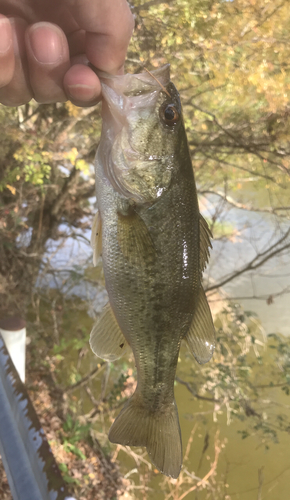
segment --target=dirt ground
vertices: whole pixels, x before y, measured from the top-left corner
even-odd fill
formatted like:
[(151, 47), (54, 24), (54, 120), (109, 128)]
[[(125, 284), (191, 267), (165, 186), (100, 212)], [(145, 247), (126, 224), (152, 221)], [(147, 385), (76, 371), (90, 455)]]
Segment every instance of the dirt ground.
[[(27, 386), (29, 394), (42, 426), (44, 430), (57, 462), (60, 466), (64, 477), (67, 482), (70, 493), (78, 500), (118, 499), (123, 500), (132, 498), (126, 490), (129, 483), (122, 477), (118, 469), (117, 465), (111, 462), (109, 457), (105, 456), (101, 448), (95, 443), (90, 444), (86, 440), (77, 442), (77, 447), (81, 455), (85, 456), (85, 459), (79, 457), (68, 449), (64, 442), (63, 422), (59, 414), (59, 397), (54, 392), (46, 380), (46, 375), (41, 371), (37, 371), (30, 372), (28, 368), (27, 379)], [(12, 500), (12, 497), (2, 462), (0, 456), (0, 500)]]

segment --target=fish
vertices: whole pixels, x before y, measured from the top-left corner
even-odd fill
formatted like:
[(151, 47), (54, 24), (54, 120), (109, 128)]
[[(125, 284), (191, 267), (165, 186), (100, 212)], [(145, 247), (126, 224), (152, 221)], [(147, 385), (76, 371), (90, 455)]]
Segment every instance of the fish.
[(100, 74), (103, 98), (102, 109), (102, 130), (95, 163), (97, 206), (98, 210), (93, 224), (92, 243), (95, 265), (101, 255), (109, 302), (104, 308), (90, 335), (90, 346), (97, 356), (111, 362), (132, 349), (137, 370), (137, 386), (110, 428), (109, 441), (123, 445), (146, 447), (150, 459), (161, 473), (177, 479), (182, 466), (182, 443), (178, 412), (174, 396), (174, 382), (181, 343), (184, 339), (198, 363), (206, 363), (212, 358), (215, 345), (215, 331), (211, 313), (202, 284), (202, 273), (208, 261), (212, 235), (207, 223), (200, 213), (192, 164), (184, 123), (179, 93), (170, 79), (170, 66), (166, 65), (150, 72), (117, 76)]

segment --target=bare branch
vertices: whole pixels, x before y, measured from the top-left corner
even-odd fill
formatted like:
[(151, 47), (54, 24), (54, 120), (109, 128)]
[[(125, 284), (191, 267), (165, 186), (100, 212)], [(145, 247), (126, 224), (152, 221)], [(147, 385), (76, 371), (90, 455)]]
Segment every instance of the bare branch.
[(188, 382), (186, 382), (178, 377), (177, 375), (175, 378), (175, 379), (177, 382), (185, 386), (192, 395), (198, 399), (211, 402), (219, 402), (221, 401), (214, 398), (211, 398), (199, 395), (199, 394), (194, 391)]
[(198, 191), (200, 195), (201, 194), (204, 195), (209, 194), (218, 196), (224, 201), (235, 208), (241, 209), (247, 211), (251, 211), (258, 212), (275, 214), (280, 211), (285, 211), (290, 210), (290, 206), (272, 207), (260, 209), (252, 206), (248, 206), (242, 203), (240, 203), (236, 201), (231, 197), (226, 195), (226, 193), (222, 193), (221, 191), (209, 190), (201, 190), (203, 191)]
[(241, 275), (247, 272), (252, 271), (262, 266), (266, 262), (275, 256), (280, 254), (286, 250), (290, 249), (290, 242), (280, 247), (281, 244), (289, 237), (290, 233), (290, 227), (285, 234), (277, 241), (266, 250), (257, 254), (253, 259), (240, 269), (237, 271), (225, 276), (221, 281), (217, 283), (206, 288), (206, 291), (214, 290), (219, 288)]
[(240, 139), (238, 135), (234, 135), (230, 130), (222, 126), (215, 115), (212, 113), (203, 109), (195, 104), (192, 104), (193, 107), (203, 113), (211, 117), (213, 121), (218, 127), (221, 130), (232, 140), (234, 144), (236, 144), (241, 148), (256, 156), (263, 161), (274, 165), (282, 171), (290, 176), (290, 170), (282, 164), (275, 161), (268, 157), (263, 156), (259, 151), (256, 144), (246, 144)]
[(207, 158), (223, 164), (251, 174), (253, 176), (259, 178), (263, 178), (272, 182), (280, 186), (280, 185), (276, 180), (275, 178), (265, 174), (259, 173), (261, 172), (256, 172), (241, 166), (237, 164), (234, 164), (225, 160), (221, 158), (212, 156), (208, 154), (203, 151), (202, 154)]
[(71, 189), (77, 182), (78, 178), (80, 174), (80, 170), (76, 169), (74, 166), (69, 176), (64, 183), (60, 193), (54, 201), (54, 202), (51, 208), (51, 215), (53, 216), (57, 216), (61, 207), (64, 203), (68, 196)]
[(96, 375), (100, 373), (106, 362), (101, 362), (90, 372), (80, 380), (77, 382), (67, 387), (63, 390), (63, 393), (69, 393), (76, 389), (81, 387), (85, 385), (89, 380), (93, 379)]
[(217, 302), (221, 302), (225, 301), (227, 302), (231, 302), (235, 301), (238, 302), (242, 300), (256, 300), (267, 301), (267, 302), (269, 306), (273, 303), (275, 298), (290, 293), (290, 287), (288, 286), (284, 288), (279, 292), (273, 293), (265, 295), (260, 295), (258, 296), (254, 294), (249, 296), (221, 297), (214, 299), (210, 299), (211, 295), (209, 293), (208, 297), (208, 301), (212, 303)]

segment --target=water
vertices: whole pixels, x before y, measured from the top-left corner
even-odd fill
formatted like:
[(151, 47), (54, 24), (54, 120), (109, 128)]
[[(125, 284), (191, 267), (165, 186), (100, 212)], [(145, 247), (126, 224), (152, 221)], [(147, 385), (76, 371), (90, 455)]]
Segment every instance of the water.
[[(286, 336), (290, 336), (290, 248), (265, 262), (262, 266), (254, 270), (250, 270), (222, 286), (223, 290), (228, 297), (235, 298), (247, 310), (255, 312), (260, 319), (266, 334), (278, 332)], [(264, 252), (280, 239), (290, 226), (290, 222), (278, 220), (273, 214), (258, 212), (249, 212), (235, 207), (225, 212), (224, 216), (227, 223), (235, 229), (234, 241), (214, 241), (209, 265), (204, 277), (211, 287), (212, 282), (219, 283), (226, 276), (233, 274), (244, 267), (260, 253)], [(206, 213), (211, 214), (215, 211), (218, 201), (218, 197), (212, 196), (204, 202)], [(256, 191), (248, 188), (247, 195), (251, 198)], [(262, 195), (261, 202), (265, 202)], [(263, 257), (257, 261), (261, 261)]]
[[(243, 267), (260, 252), (264, 252), (276, 242), (290, 227), (289, 220), (282, 221), (270, 213), (248, 211), (228, 206), (220, 215), (220, 219), (236, 231), (232, 239), (214, 240), (209, 264), (204, 274), (204, 280), (208, 286), (218, 283), (226, 276), (231, 275)], [(262, 266), (252, 271), (247, 271), (226, 284), (222, 287), (225, 297), (235, 298), (245, 309), (255, 312), (261, 320), (266, 334), (277, 332), (290, 336), (290, 248), (270, 259)], [(67, 273), (67, 268), (82, 273), (86, 267), (92, 267), (92, 251), (89, 244), (91, 230), (84, 230), (80, 239), (68, 237), (63, 245), (53, 241), (48, 243), (50, 263), (54, 270)], [(107, 301), (107, 296), (103, 289), (103, 280), (97, 290), (95, 285), (86, 284), (82, 281), (73, 283), (69, 282), (62, 290), (67, 291), (70, 285), (70, 293), (92, 301), (97, 313)], [(256, 191), (255, 186), (250, 186), (248, 182), (242, 193), (243, 197), (247, 197), (247, 201), (254, 199), (258, 209), (265, 205), (269, 194), (266, 190)], [(212, 216), (217, 209), (219, 197), (212, 195), (199, 201), (204, 216)], [(59, 287), (64, 275), (60, 275), (55, 276), (45, 275), (38, 284), (54, 287)], [(222, 298), (210, 295), (209, 299), (213, 309)], [(280, 199), (278, 203), (287, 205), (288, 201), (286, 194), (284, 199)], [(60, 229), (64, 232), (68, 229), (63, 225)], [(243, 199), (239, 192), (239, 203)]]
[[(213, 418), (213, 403), (195, 400), (183, 385), (177, 384), (175, 392), (179, 413), (184, 449), (185, 453), (191, 436), (192, 442), (183, 465), (190, 473), (202, 478), (210, 472), (215, 450), (214, 439), (219, 439), (220, 452), (217, 471), (210, 476), (219, 492), (219, 498), (238, 500), (254, 500), (258, 499), (277, 500), (285, 500), (289, 497), (290, 474), (290, 434), (278, 432), (280, 444), (271, 444), (268, 451), (260, 436), (252, 436), (242, 439), (239, 431), (243, 431), (247, 424), (235, 420), (229, 424), (227, 413), (216, 412), (216, 422)], [(280, 293), (290, 287), (290, 250), (270, 260), (254, 271), (245, 272), (223, 286), (223, 296), (235, 297), (245, 308), (257, 314), (264, 334), (279, 332), (286, 336), (290, 336), (290, 320), (289, 293)], [(289, 227), (289, 221), (278, 221), (272, 214), (251, 212), (232, 207), (221, 216), (236, 231), (232, 240), (218, 239), (214, 242), (209, 266), (205, 275), (205, 283), (210, 287), (242, 268), (259, 253), (265, 252)], [(146, 466), (138, 464), (121, 450), (117, 456), (122, 465), (122, 472), (135, 481), (137, 488), (130, 491), (133, 498), (161, 500), (174, 499), (202, 500), (207, 498), (207, 490), (197, 492), (192, 490), (185, 496), (184, 485), (178, 491), (178, 482), (168, 480), (157, 474), (145, 484), (149, 489), (144, 492), (142, 488), (142, 476), (146, 476), (148, 470)], [(68, 267), (79, 272), (82, 278), (86, 273), (92, 276), (92, 269), (88, 265), (92, 254), (87, 241), (83, 239), (77, 242), (70, 237), (60, 250), (54, 249), (55, 253), (52, 261), (54, 268), (65, 272)], [(95, 311), (99, 311), (107, 300), (100, 269), (97, 271), (98, 287), (89, 282), (84, 285), (83, 279), (74, 281), (61, 279), (59, 274), (47, 283), (51, 286), (62, 286), (63, 292), (79, 296), (88, 301), (89, 314), (93, 316)], [(280, 411), (280, 405), (288, 405), (288, 415), (290, 407), (290, 399), (279, 389), (268, 389), (263, 395), (264, 401), (271, 401), (271, 413)], [(191, 367), (195, 362), (182, 348), (178, 370), (183, 376), (190, 373)], [(218, 198), (214, 196), (200, 202), (205, 215), (212, 214), (218, 207)], [(97, 430), (107, 434), (111, 423), (105, 420), (96, 425)], [(221, 298), (210, 294), (211, 305), (217, 311), (222, 303)], [(83, 410), (89, 411), (90, 403), (87, 397), (80, 392)], [(255, 190), (247, 187), (248, 200), (252, 197), (259, 207), (259, 202), (254, 195)], [(111, 380), (118, 378), (118, 363), (110, 375)], [(98, 394), (102, 388), (100, 382), (94, 382), (94, 393)], [(70, 357), (69, 352), (63, 369), (67, 371), (72, 367), (67, 362)], [(89, 240), (91, 232), (87, 231), (83, 234)], [(188, 483), (188, 490), (194, 486), (197, 482)], [(116, 449), (115, 445), (110, 445), (112, 453)], [(261, 194), (260, 206), (265, 202)], [(189, 478), (184, 471), (185, 481)]]

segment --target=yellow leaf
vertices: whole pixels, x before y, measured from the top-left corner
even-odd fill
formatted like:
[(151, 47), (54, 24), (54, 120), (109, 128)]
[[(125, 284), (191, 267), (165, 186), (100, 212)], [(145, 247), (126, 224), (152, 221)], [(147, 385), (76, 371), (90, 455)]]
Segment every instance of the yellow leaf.
[(68, 111), (70, 116), (77, 117), (80, 113), (80, 108), (74, 105), (69, 101), (68, 100), (65, 104), (66, 107)]
[(8, 184), (7, 183), (6, 187), (6, 189), (7, 187), (14, 196), (16, 192), (16, 188)]

